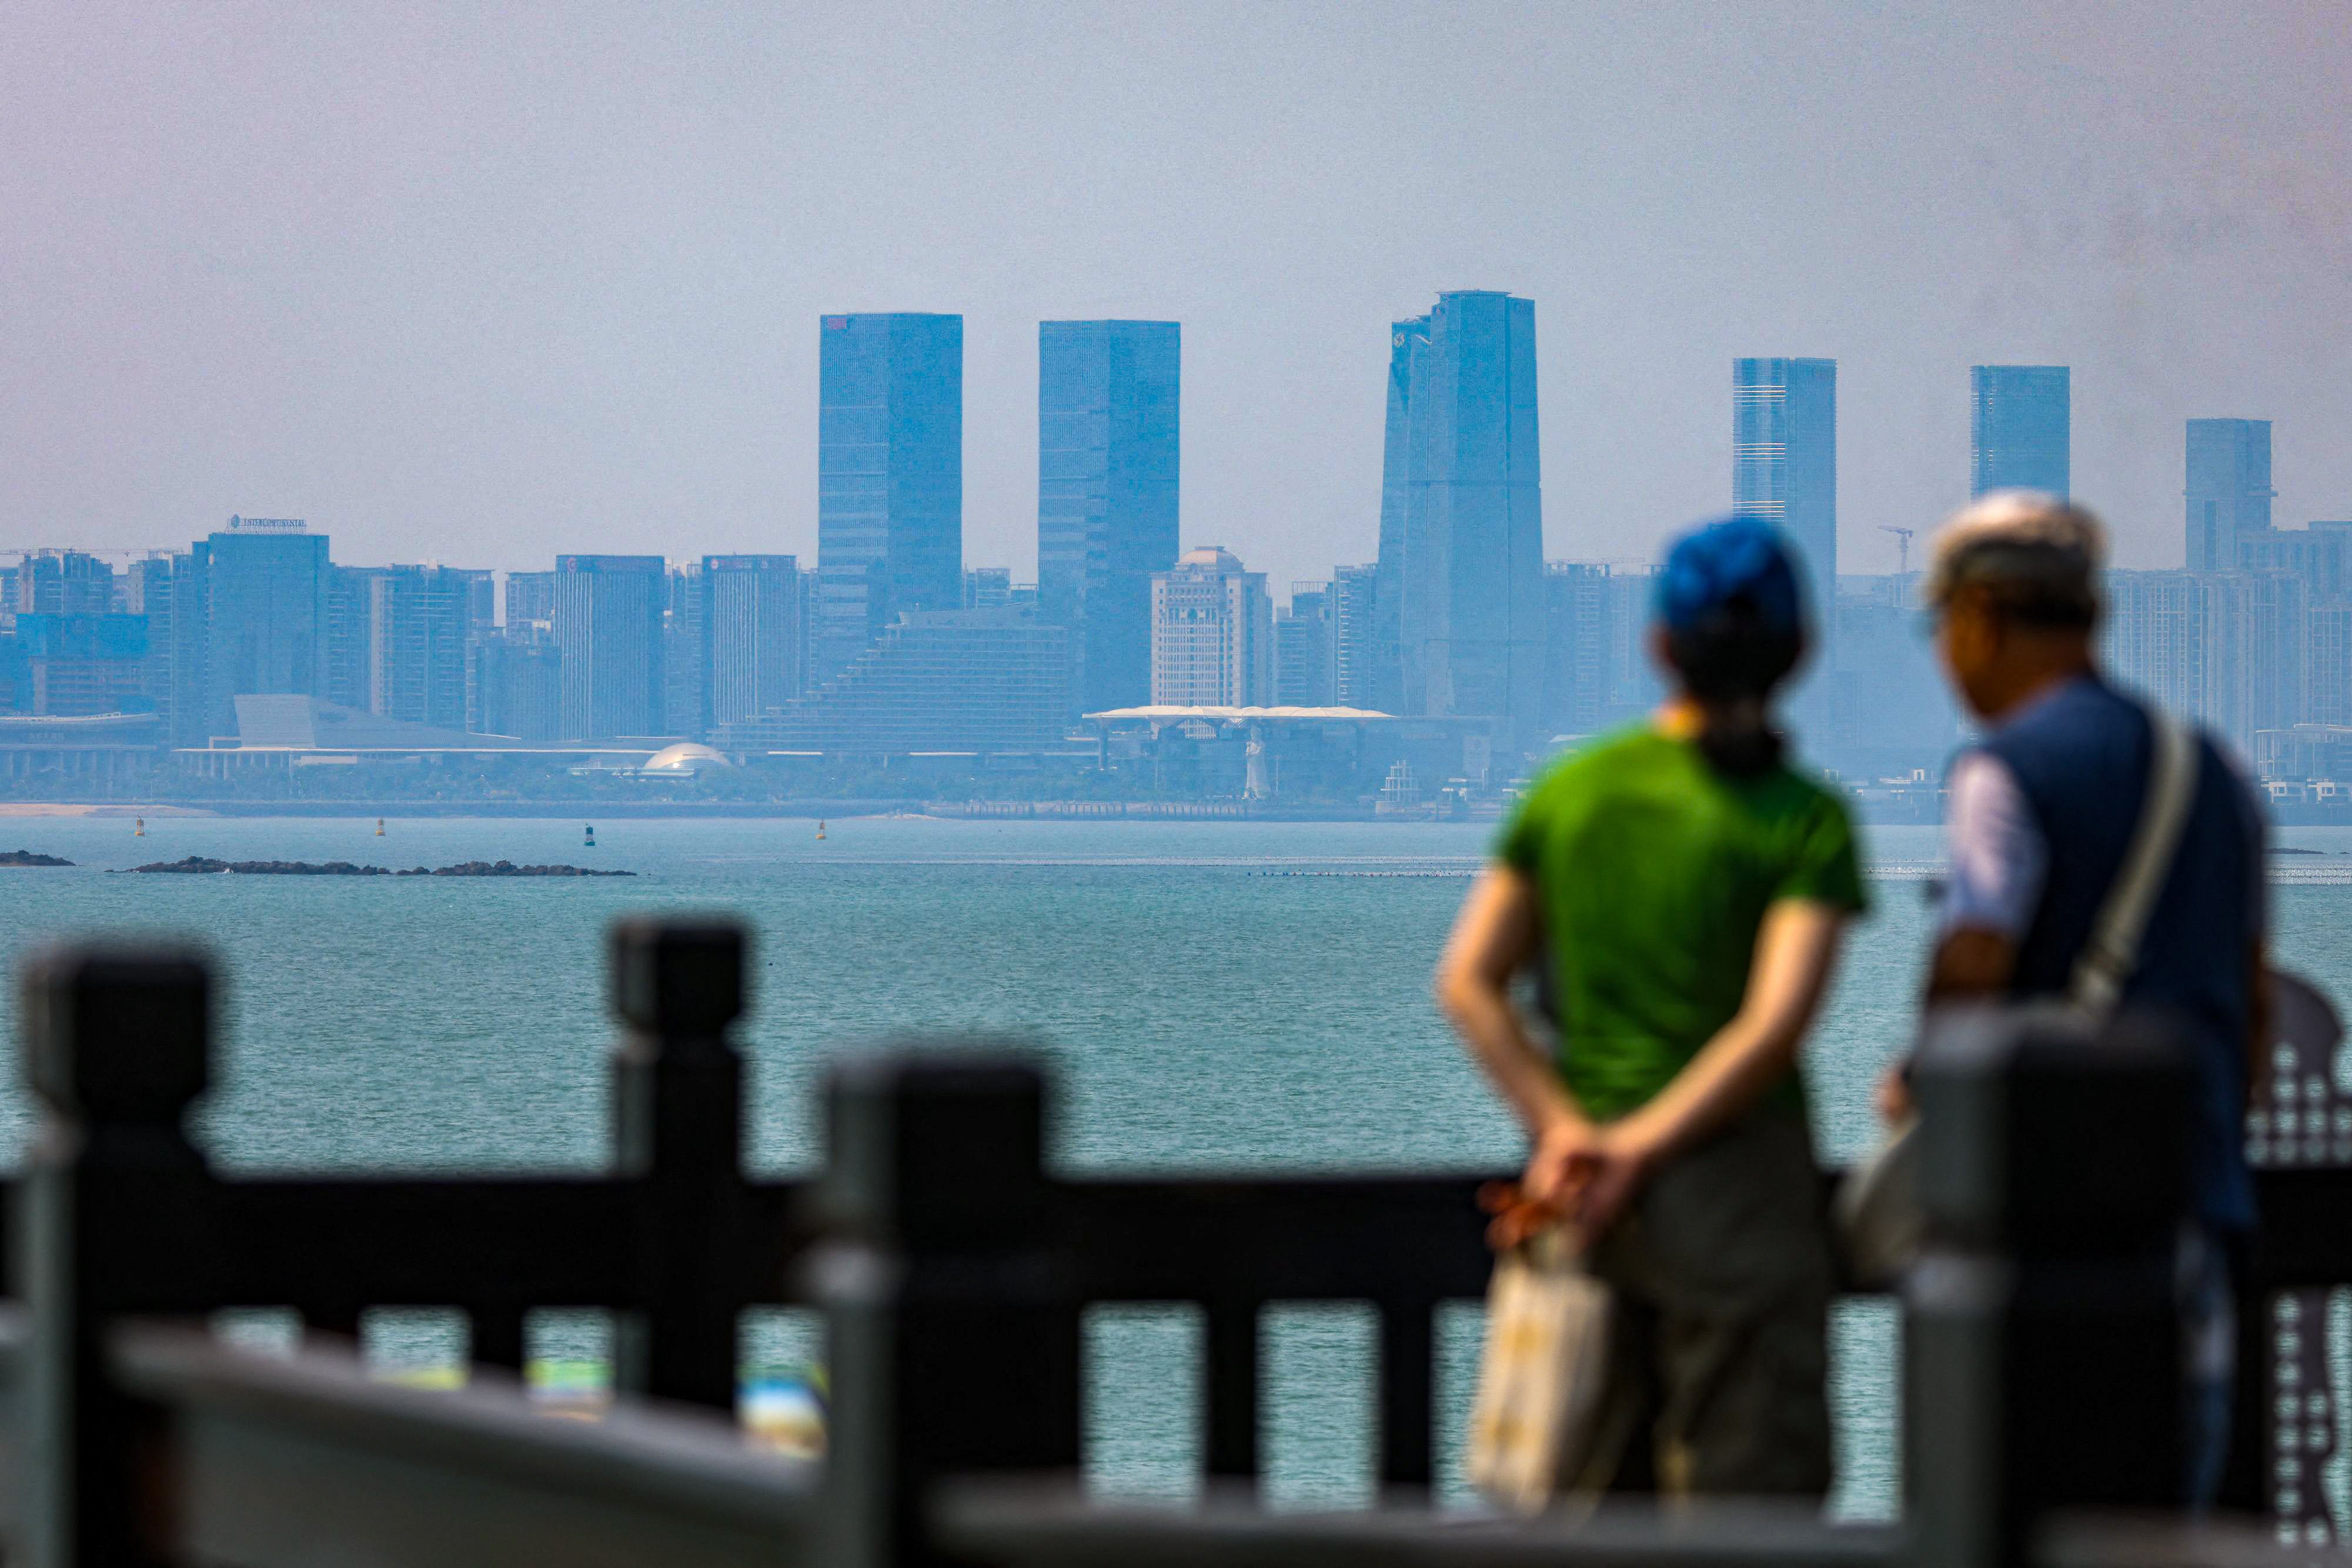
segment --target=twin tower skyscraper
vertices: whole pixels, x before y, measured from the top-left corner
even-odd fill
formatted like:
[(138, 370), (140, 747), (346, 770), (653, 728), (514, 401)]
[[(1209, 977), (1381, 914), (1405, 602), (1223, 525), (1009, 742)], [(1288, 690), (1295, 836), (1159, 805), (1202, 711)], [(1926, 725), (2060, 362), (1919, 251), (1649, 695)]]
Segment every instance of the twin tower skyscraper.
[[(1038, 617), (1068, 629), (1075, 663), (1073, 691), (1082, 712), (1142, 703), (1150, 699), (1150, 573), (1170, 568), (1179, 555), (1181, 327), (1172, 321), (1044, 321), (1039, 335)], [(821, 321), (816, 673), (822, 680), (841, 673), (901, 613), (962, 608), (962, 317), (892, 313), (825, 316)]]
[[(1546, 629), (1533, 303), (1500, 292), (1444, 293), (1429, 314), (1393, 326), (1377, 570), (1359, 692), (1398, 714), (1504, 716), (1531, 739), (1542, 709)], [(1174, 322), (1107, 320), (1042, 322), (1039, 342), (1038, 616), (1070, 629), (1081, 712), (1149, 701), (1151, 573), (1170, 569), (1179, 555), (1181, 328)], [(962, 319), (955, 315), (892, 313), (825, 316), (821, 324), (816, 666), (821, 680), (841, 672), (899, 614), (961, 606)]]

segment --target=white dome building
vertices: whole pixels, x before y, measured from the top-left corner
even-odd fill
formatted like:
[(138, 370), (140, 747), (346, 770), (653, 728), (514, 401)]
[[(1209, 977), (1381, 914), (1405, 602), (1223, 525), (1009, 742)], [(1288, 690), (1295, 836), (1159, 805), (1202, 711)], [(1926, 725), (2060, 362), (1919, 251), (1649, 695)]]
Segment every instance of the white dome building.
[(733, 766), (724, 755), (710, 747), (696, 743), (683, 742), (665, 747), (648, 758), (640, 769), (643, 773), (663, 775), (695, 775), (713, 769), (728, 768)]

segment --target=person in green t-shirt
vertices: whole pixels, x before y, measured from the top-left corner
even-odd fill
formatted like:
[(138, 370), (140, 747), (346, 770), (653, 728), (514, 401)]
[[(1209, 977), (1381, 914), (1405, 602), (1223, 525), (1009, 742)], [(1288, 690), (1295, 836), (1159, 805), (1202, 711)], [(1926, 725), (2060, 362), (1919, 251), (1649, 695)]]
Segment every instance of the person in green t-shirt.
[[(1532, 1142), (1520, 1197), (1581, 1234), (1591, 1270), (1613, 1288), (1611, 1368), (1579, 1490), (1821, 1496), (1831, 1479), (1824, 1340), (1834, 1271), (1821, 1180), (1812, 1155), (1797, 1056), (1829, 983), (1844, 925), (1865, 906), (1854, 834), (1840, 797), (1785, 759), (1769, 705), (1805, 650), (1806, 621), (1797, 565), (1784, 538), (1766, 522), (1737, 517), (1695, 530), (1675, 542), (1658, 579), (1651, 647), (1675, 690), (1650, 721), (1599, 740), (1552, 766), (1532, 787), (1465, 904), (1438, 974), (1438, 997), (1473, 1056), (1524, 1123)], [(1551, 1061), (1536, 1046), (1510, 994), (1515, 976), (1533, 965), (1549, 979), (1559, 1048)]]

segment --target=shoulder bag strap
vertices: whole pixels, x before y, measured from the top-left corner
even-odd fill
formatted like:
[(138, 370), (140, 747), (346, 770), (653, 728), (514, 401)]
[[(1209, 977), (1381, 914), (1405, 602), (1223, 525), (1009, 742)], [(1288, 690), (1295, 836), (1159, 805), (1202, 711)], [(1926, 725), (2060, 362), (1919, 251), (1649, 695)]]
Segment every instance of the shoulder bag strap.
[(2088, 941), (2074, 967), (2066, 999), (2077, 1010), (2102, 1020), (2113, 1011), (2125, 984), (2137, 967), (2147, 924), (2170, 870), (2195, 793), (2200, 771), (2198, 739), (2183, 723), (2151, 705), (2145, 709), (2151, 727), (2151, 764), (2147, 794), (2123, 862), (2099, 912)]

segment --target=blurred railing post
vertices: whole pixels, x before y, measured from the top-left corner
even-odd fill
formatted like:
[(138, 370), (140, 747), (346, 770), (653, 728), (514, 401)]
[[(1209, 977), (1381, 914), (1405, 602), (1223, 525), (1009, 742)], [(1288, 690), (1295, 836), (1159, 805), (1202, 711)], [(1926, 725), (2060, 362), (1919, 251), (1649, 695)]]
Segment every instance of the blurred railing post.
[(64, 948), (35, 957), (24, 974), (25, 1076), (42, 1103), (43, 1121), (16, 1187), (11, 1286), (30, 1319), (23, 1373), (19, 1529), (7, 1557), (24, 1568), (121, 1568), (147, 1562), (141, 1542), (139, 1435), (134, 1412), (113, 1387), (105, 1361), (107, 1327), (116, 1316), (207, 1296), (206, 1282), (217, 1263), (209, 1174), (183, 1126), (188, 1107), (208, 1084), (211, 977), (203, 960), (182, 952)]
[(744, 1003), (744, 933), (731, 923), (641, 919), (618, 922), (611, 932), (612, 1000), (627, 1030), (614, 1057), (614, 1150), (618, 1170), (639, 1184), (635, 1248), (643, 1305), (620, 1316), (614, 1344), (614, 1377), (618, 1388), (732, 1411), (736, 1402), (741, 1207), (742, 1064), (726, 1034)]
[(822, 1198), (832, 1239), (813, 1260), (812, 1279), (825, 1310), (833, 1396), (827, 1481), (834, 1534), (825, 1560), (835, 1568), (908, 1568), (944, 1561), (929, 1542), (924, 1511), (932, 1482), (945, 1476), (986, 1471), (1074, 1471), (1080, 1457), (1078, 1313), (1068, 1260), (1055, 1232), (1051, 1197), (1042, 1167), (1045, 1089), (1040, 1073), (1027, 1062), (999, 1056), (872, 1057), (844, 1065), (828, 1086), (829, 1159)]
[(2187, 1192), (2189, 1083), (2184, 1059), (2169, 1032), (2148, 1019), (2123, 1019), (2089, 1043), (1996, 1009), (1948, 1014), (1932, 1030), (1915, 1071), (1921, 1118), (1920, 1195), (1928, 1223), (1928, 1249), (1905, 1288), (1906, 1484), (1910, 1536), (1919, 1568), (2000, 1568), (2024, 1560), (2033, 1521), (2052, 1507), (2176, 1507), (2184, 1493), (2181, 1358), (2174, 1271)]

